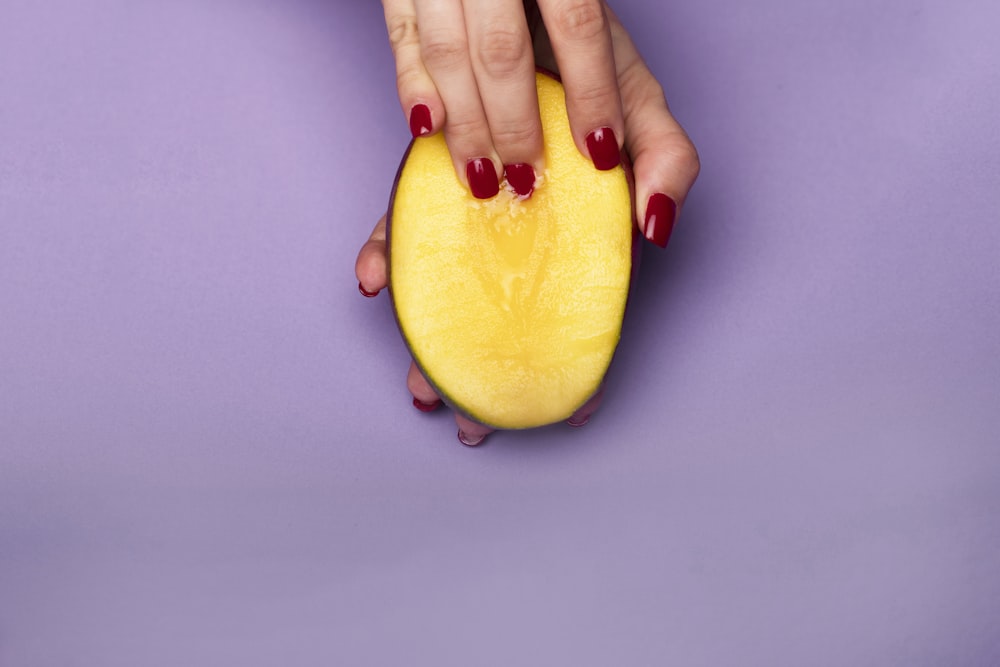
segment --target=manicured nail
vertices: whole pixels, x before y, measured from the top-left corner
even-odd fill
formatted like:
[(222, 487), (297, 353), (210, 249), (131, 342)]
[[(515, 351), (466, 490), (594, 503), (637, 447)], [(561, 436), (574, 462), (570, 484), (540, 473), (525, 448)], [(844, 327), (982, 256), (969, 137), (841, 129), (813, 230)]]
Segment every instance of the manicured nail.
[(379, 294), (380, 290), (376, 290), (375, 292), (370, 292), (365, 289), (363, 285), (359, 281), (358, 287), (361, 294), (367, 298), (371, 298), (375, 297)]
[(434, 411), (442, 404), (441, 400), (436, 400), (431, 403), (425, 403), (414, 397), (413, 402), (413, 406), (420, 411), (425, 413)]
[(488, 434), (481, 435), (477, 438), (472, 438), (468, 436), (459, 428), (458, 435), (458, 439), (462, 444), (471, 447), (479, 446), (486, 438)]
[(645, 217), (645, 237), (653, 243), (662, 248), (666, 247), (673, 228), (676, 215), (676, 204), (673, 199), (662, 193), (656, 193), (649, 197)]
[(489, 199), (495, 196), (499, 191), (499, 183), (494, 165), (489, 158), (477, 158), (468, 161), (466, 169), (468, 182), (473, 196), (479, 199)]
[(612, 169), (620, 164), (620, 150), (613, 130), (609, 127), (601, 127), (586, 136), (586, 144), (592, 160), (596, 168), (603, 171)]
[(523, 198), (529, 198), (533, 192), (535, 183), (535, 173), (533, 168), (530, 164), (522, 163), (515, 163), (517, 164), (505, 165), (505, 175), (508, 183), (519, 196)]
[(585, 426), (590, 420), (590, 414), (582, 417), (572, 417), (565, 422), (572, 427), (577, 428)]
[(430, 109), (425, 104), (416, 104), (411, 110), (409, 120), (409, 125), (411, 133), (414, 138), (427, 135), (432, 132), (433, 127)]

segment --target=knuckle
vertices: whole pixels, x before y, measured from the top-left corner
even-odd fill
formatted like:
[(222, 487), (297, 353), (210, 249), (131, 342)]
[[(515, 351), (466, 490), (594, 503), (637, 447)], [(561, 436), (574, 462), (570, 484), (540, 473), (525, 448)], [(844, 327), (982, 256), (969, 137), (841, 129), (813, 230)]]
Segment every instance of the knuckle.
[(422, 46), (421, 55), (428, 68), (448, 70), (458, 66), (468, 58), (468, 44), (466, 38), (457, 34), (447, 33), (425, 33), (426, 40)]
[(625, 66), (618, 74), (618, 83), (626, 113), (627, 114), (644, 109), (665, 107), (666, 103), (663, 88), (641, 59), (637, 58)]
[(680, 169), (686, 174), (691, 182), (695, 181), (700, 173), (701, 165), (700, 158), (696, 148), (690, 140), (686, 140), (678, 150), (675, 155)]
[(493, 26), (483, 34), (480, 45), (477, 50), (477, 57), (484, 72), (489, 76), (496, 79), (507, 79), (520, 72), (527, 62), (526, 56), (530, 51), (530, 45), (527, 33), (512, 26)]
[(469, 146), (482, 143), (481, 138), (489, 135), (483, 123), (474, 117), (462, 116), (456, 117), (453, 115), (448, 118), (445, 130), (448, 137), (456, 146)]
[(658, 161), (665, 176), (673, 180), (668, 174), (689, 184), (694, 183), (700, 172), (700, 159), (696, 149), (688, 137), (679, 131), (663, 138), (660, 149), (655, 149)]
[(634, 97), (641, 96), (647, 99), (651, 94), (663, 96), (662, 88), (642, 61), (636, 58), (623, 67), (618, 76), (619, 84), (623, 97)]
[(390, 44), (393, 50), (395, 51), (404, 46), (418, 42), (418, 31), (415, 17), (411, 15), (405, 15), (392, 18), (387, 26)]
[(624, 116), (626, 126), (644, 127), (652, 125), (658, 125), (663, 117), (669, 114), (662, 87), (652, 76), (643, 76), (641, 82), (626, 81), (622, 79), (621, 91)]
[(398, 91), (406, 91), (420, 82), (423, 77), (421, 67), (415, 62), (410, 62), (406, 63), (398, 63), (397, 68), (396, 82)]
[(513, 147), (524, 147), (540, 142), (534, 125), (530, 123), (518, 122), (506, 123), (496, 127), (491, 126), (491, 131), (494, 144), (502, 154), (505, 149), (509, 149)]
[(553, 24), (555, 32), (563, 39), (571, 41), (588, 41), (600, 35), (608, 29), (608, 22), (601, 3), (590, 0), (573, 0), (566, 3), (556, 14)]
[(616, 107), (620, 103), (615, 89), (602, 85), (596, 81), (585, 83), (572, 91), (572, 98), (574, 103), (579, 106), (588, 109), (600, 109), (604, 110)]

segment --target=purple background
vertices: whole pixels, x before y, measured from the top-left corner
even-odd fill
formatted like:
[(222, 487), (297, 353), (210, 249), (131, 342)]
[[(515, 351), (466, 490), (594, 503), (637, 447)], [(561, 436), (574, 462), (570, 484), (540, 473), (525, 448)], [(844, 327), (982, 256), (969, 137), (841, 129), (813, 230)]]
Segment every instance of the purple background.
[(354, 254), (387, 202), (396, 165), (408, 139), (378, 3), (246, 0), (0, 0), (0, 665), (658, 665), (1000, 665), (1000, 49), (995, 45), (1000, 8), (994, 0), (616, 2), (701, 153), (704, 169), (666, 252), (649, 249), (604, 408), (586, 428), (498, 434), (477, 451), (459, 446), (450, 416), (413, 411), (403, 382), (407, 360), (385, 297), (363, 300), (353, 275)]

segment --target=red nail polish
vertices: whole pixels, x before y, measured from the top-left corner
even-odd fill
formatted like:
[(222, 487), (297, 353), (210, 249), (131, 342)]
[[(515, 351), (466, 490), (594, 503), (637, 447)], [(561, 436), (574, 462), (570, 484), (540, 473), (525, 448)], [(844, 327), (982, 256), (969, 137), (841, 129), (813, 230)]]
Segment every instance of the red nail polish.
[(365, 289), (363, 285), (359, 281), (358, 287), (361, 294), (367, 298), (371, 298), (375, 297), (379, 294), (380, 290), (376, 290), (375, 292), (370, 292)]
[(571, 418), (566, 421), (567, 424), (572, 427), (577, 428), (585, 426), (590, 420), (590, 415), (580, 418)]
[(465, 434), (462, 430), (458, 430), (458, 440), (464, 445), (470, 447), (474, 447), (480, 445), (486, 439), (487, 435), (483, 435), (477, 438), (471, 438)]
[(425, 104), (416, 104), (411, 110), (409, 120), (409, 125), (411, 133), (414, 138), (427, 135), (432, 132), (433, 127), (430, 109)]
[(645, 237), (653, 243), (662, 248), (666, 247), (673, 228), (676, 215), (676, 204), (673, 199), (662, 193), (656, 193), (649, 197), (645, 217)]
[(523, 198), (529, 198), (533, 192), (535, 183), (535, 173), (533, 168), (530, 164), (522, 163), (517, 163), (504, 166), (507, 181), (516, 194)]
[(435, 411), (442, 403), (439, 399), (431, 403), (425, 403), (414, 397), (413, 402), (413, 406), (420, 411), (425, 413)]
[(586, 136), (586, 144), (592, 160), (596, 168), (603, 171), (612, 169), (620, 164), (620, 150), (613, 130), (609, 127), (601, 127)]
[(472, 195), (479, 199), (489, 199), (495, 196), (499, 191), (499, 183), (494, 165), (489, 158), (478, 158), (467, 161), (467, 177)]

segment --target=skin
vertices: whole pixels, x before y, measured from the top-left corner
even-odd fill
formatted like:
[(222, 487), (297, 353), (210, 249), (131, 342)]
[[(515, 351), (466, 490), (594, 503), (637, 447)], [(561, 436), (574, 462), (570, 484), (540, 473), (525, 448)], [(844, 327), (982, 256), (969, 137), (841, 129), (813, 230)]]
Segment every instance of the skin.
[[(444, 8), (451, 11), (468, 10), (467, 15), (495, 21), (497, 12), (487, 10), (472, 1), (384, 0), (387, 22), (397, 61), (400, 99), (406, 112), (416, 100), (431, 107), (437, 132), (443, 129), (462, 182), (466, 157), (475, 153), (483, 136), (493, 138), (489, 148), (491, 159), (537, 163), (541, 145), (534, 77), (535, 64), (561, 73), (566, 91), (571, 124), (578, 146), (586, 156), (586, 144), (580, 140), (599, 123), (622, 129), (616, 132), (633, 163), (636, 194), (635, 208), (640, 231), (644, 232), (645, 208), (651, 195), (662, 192), (676, 202), (678, 215), (701, 167), (695, 147), (671, 114), (662, 89), (642, 59), (625, 29), (606, 3), (597, 3), (606, 23), (592, 25), (589, 34), (570, 37), (549, 27), (557, 22), (558, 11), (588, 4), (567, 0), (532, 3), (493, 2), (523, 20), (533, 49), (527, 66), (511, 57), (506, 87), (492, 80), (482, 85), (472, 61), (481, 55), (460, 62), (470, 51), (452, 50), (455, 71), (468, 67), (464, 80), (465, 94), (430, 75), (438, 69), (414, 63), (422, 56), (421, 43), (434, 43), (435, 34), (412, 29), (412, 35), (392, 38), (402, 10), (415, 9), (414, 20)], [(387, 285), (387, 255), (384, 215), (358, 253), (355, 271), (362, 289), (373, 294)], [(584, 44), (590, 44), (612, 66), (613, 95), (593, 96), (606, 72), (594, 69), (585, 83), (580, 59)], [(478, 111), (471, 112), (479, 125), (464, 125), (449, 138), (449, 124), (439, 125), (439, 119), (446, 118), (443, 100), (458, 100), (460, 111), (452, 112), (449, 105), (448, 123), (476, 105), (460, 97), (483, 99), (492, 110), (487, 123), (482, 101)], [(413, 397), (425, 404), (433, 404), (440, 398), (411, 361), (406, 384)], [(479, 444), (492, 430), (456, 413), (460, 439), (467, 444)], [(586, 422), (600, 405), (604, 393), (600, 391), (568, 421), (575, 426)], [(490, 33), (485, 27), (472, 25), (463, 44), (482, 49), (483, 37), (471, 37), (472, 32)], [(518, 141), (506, 141), (504, 129), (523, 122), (529, 130), (521, 131)], [(510, 100), (507, 106), (490, 104), (495, 95)], [(599, 99), (603, 116), (589, 105)], [(437, 96), (436, 90), (448, 90), (447, 95)], [(571, 87), (569, 78), (574, 76), (577, 82)], [(562, 19), (563, 28), (572, 23)], [(510, 39), (523, 39), (512, 33)]]
[(596, 0), (382, 0), (385, 18), (396, 61), (398, 94), (406, 117), (416, 104), (429, 106), (435, 132), (443, 129), (460, 180), (467, 185), (466, 164), (472, 158), (489, 158), (500, 175), (505, 165), (523, 163), (532, 165), (537, 173), (543, 168), (541, 127), (535, 88), (532, 25), (544, 21), (565, 89), (571, 126), (577, 147), (587, 157), (586, 136), (597, 128), (612, 127), (620, 148), (624, 130), (624, 118), (614, 64), (611, 24), (605, 3)]

